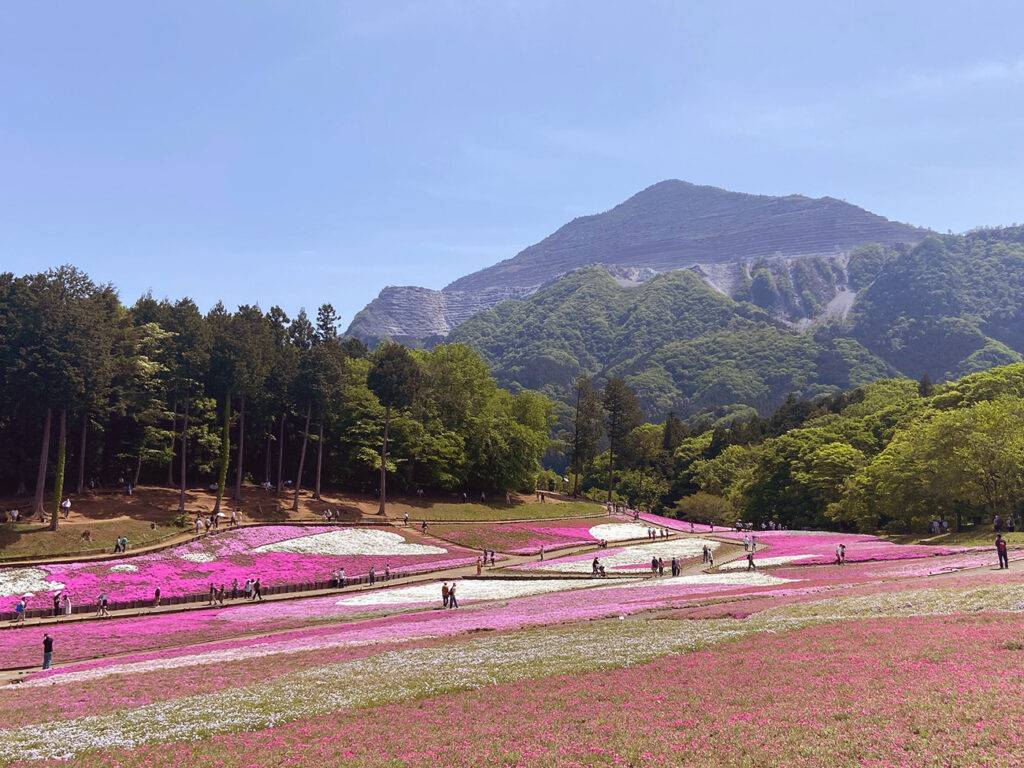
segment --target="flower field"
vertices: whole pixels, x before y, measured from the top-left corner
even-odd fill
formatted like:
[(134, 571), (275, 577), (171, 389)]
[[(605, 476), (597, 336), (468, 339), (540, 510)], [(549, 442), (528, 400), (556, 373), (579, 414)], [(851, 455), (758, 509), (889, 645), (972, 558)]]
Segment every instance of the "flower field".
[(649, 527), (618, 516), (556, 520), (548, 522), (443, 524), (431, 527), (431, 534), (469, 549), (489, 549), (514, 554), (537, 554), (542, 546), (547, 551), (577, 546), (591, 545), (602, 540), (615, 542), (646, 538)]
[[(822, 755), (839, 765), (1016, 765), (1024, 724), (1015, 714), (1019, 697), (1023, 570), (995, 571), (993, 552), (976, 550), (867, 557), (841, 568), (813, 559), (834, 537), (784, 532), (759, 537), (758, 560), (778, 559), (768, 572), (690, 567), (681, 577), (650, 578), (650, 557), (694, 559), (704, 546), (719, 547), (734, 536), (683, 534), (488, 571), (485, 578), (458, 579), (459, 609), (442, 609), (439, 578), (301, 599), (51, 625), (58, 666), (21, 676), (19, 685), (0, 688), (0, 765), (168, 766), (194, 763), (245, 768), (268, 765), (421, 766), (485, 764), (534, 766), (647, 765), (822, 765)], [(283, 527), (242, 531), (159, 553), (165, 565), (185, 572), (219, 563), (287, 557), (314, 563), (389, 558), (393, 568), (475, 562), (475, 553), (391, 530)], [(634, 521), (608, 519), (517, 523), (524, 532), (564, 529), (610, 540), (629, 534)], [(2, 666), (38, 663), (38, 630), (9, 628)], [(594, 555), (621, 579), (587, 579)], [(145, 555), (106, 562), (103, 567), (144, 564)], [(877, 543), (864, 536), (855, 543), (867, 553)], [(44, 581), (62, 579), (47, 566)]]
[(43, 598), (61, 591), (77, 603), (94, 603), (101, 593), (107, 593), (112, 601), (151, 599), (159, 586), (163, 597), (205, 592), (210, 584), (230, 590), (235, 580), (241, 588), (246, 579), (259, 577), (263, 586), (328, 579), (341, 567), (349, 578), (366, 574), (372, 566), (381, 575), (388, 564), (393, 573), (410, 573), (475, 563), (476, 553), (436, 542), (413, 541), (394, 529), (356, 528), (329, 528), (313, 526), (261, 526), (227, 531), (163, 551), (100, 561), (87, 561), (40, 566), (0, 568), (0, 598), (15, 598), (27, 594)]

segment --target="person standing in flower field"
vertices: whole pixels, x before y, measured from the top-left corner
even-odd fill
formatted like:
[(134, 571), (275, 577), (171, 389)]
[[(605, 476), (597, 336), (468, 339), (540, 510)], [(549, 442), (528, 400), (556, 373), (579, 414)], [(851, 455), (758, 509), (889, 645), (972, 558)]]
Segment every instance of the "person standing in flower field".
[(376, 577), (375, 568), (372, 564), (369, 570), (369, 583), (371, 586), (375, 584)]
[(1008, 552), (1006, 540), (1002, 538), (1002, 534), (998, 534), (995, 542), (999, 563), (999, 569), (1008, 568)]
[(389, 582), (391, 577), (390, 564), (386, 563), (384, 571), (384, 580)]
[(450, 591), (447, 581), (445, 581), (442, 586), (441, 591), (443, 608), (448, 608)]
[(44, 634), (43, 643), (43, 661), (42, 670), (50, 669), (53, 655), (53, 640), (49, 634)]
[(458, 607), (456, 596), (456, 584), (457, 583), (453, 582), (449, 590), (449, 609), (453, 609)]

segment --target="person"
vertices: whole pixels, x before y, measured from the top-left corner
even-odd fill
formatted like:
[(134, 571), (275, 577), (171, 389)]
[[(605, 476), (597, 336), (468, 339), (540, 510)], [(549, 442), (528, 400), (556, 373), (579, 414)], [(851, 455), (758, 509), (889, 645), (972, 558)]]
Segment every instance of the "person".
[(490, 562), (491, 566), (495, 566), (495, 557), (496, 553), (494, 549), (490, 549)]
[(840, 544), (840, 564), (845, 566), (846, 554), (846, 548), (845, 544)]
[(234, 577), (232, 585), (231, 598), (236, 600), (238, 593), (238, 579)]
[(70, 498), (65, 498), (61, 503), (62, 516), (65, 520), (69, 516), (71, 508), (71, 502)]
[(20, 598), (15, 607), (15, 623), (24, 623), (26, 607), (25, 598)]
[(659, 557), (657, 560), (658, 568), (658, 575), (663, 578), (664, 572), (664, 565), (663, 558)]
[(61, 611), (61, 593), (59, 592), (53, 595), (53, 616), (58, 616)]
[(233, 527), (237, 526), (238, 522), (237, 517), (237, 510), (232, 510), (230, 517), (230, 525)]
[(599, 571), (599, 560), (596, 556), (592, 562), (592, 577), (598, 576)]
[(486, 494), (483, 490), (482, 492), (481, 490), (480, 499), (481, 504), (487, 503), (486, 502)]
[(161, 589), (158, 585), (154, 592), (153, 607), (157, 609), (160, 605), (161, 597)]
[(391, 575), (390, 568), (390, 564), (386, 563), (384, 571), (384, 578), (385, 582), (390, 581)]
[(834, 564), (841, 565), (841, 553), (840, 546), (842, 545), (837, 545), (835, 551), (835, 559)]
[(42, 669), (46, 670), (51, 668), (51, 666), (53, 655), (53, 640), (50, 635), (44, 633), (43, 644), (43, 660)]
[(72, 603), (71, 599), (69, 595), (65, 594), (63, 597), (63, 614), (66, 616), (70, 616), (72, 613)]
[(455, 592), (456, 592), (456, 584), (457, 583), (453, 582), (449, 589), (449, 609), (453, 609), (458, 607), (458, 605)]
[(657, 575), (658, 567), (658, 557), (652, 557), (651, 563), (651, 567), (652, 575)]
[(121, 548), (121, 552), (124, 553), (127, 551), (128, 541), (127, 537), (123, 536), (120, 541)]
[(409, 516), (408, 512), (405, 512), (403, 517), (404, 525), (408, 527), (409, 520)]
[(108, 597), (107, 593), (102, 593), (99, 597), (99, 606), (100, 616), (109, 616), (108, 603)]
[(694, 533), (694, 523), (691, 521), (689, 524), (691, 534)]
[(216, 589), (212, 581), (209, 586), (209, 592), (208, 605), (214, 605), (216, 598)]
[(714, 556), (713, 551), (709, 546), (708, 551), (708, 564), (712, 566), (714, 566)]
[(200, 535), (202, 531), (202, 520), (200, 516), (197, 516), (194, 523), (195, 531), (195, 535)]
[(482, 562), (481, 558), (478, 557), (477, 561), (476, 562), (476, 572), (477, 576), (480, 576), (482, 572)]
[(427, 529), (427, 523), (425, 519), (421, 524), (421, 532), (425, 534), (425, 533)]
[(448, 608), (450, 590), (447, 581), (445, 581), (442, 586), (441, 591), (443, 608)]
[(369, 583), (371, 586), (375, 584), (376, 576), (375, 572), (375, 568), (372, 564), (369, 570)]
[(468, 496), (467, 494), (464, 490), (462, 493), (462, 502), (465, 503), (468, 501)]
[(246, 599), (251, 600), (253, 591), (251, 578), (247, 578), (244, 584), (244, 594)]
[(1003, 539), (1002, 534), (998, 534), (996, 540), (996, 547), (999, 563), (999, 569), (1008, 568), (1008, 557), (1007, 544), (1005, 539)]
[(119, 538), (115, 538), (115, 542), (113, 551), (115, 554), (120, 552), (120, 538), (118, 537)]
[(540, 547), (539, 552), (539, 558), (542, 562), (544, 559), (545, 549), (543, 543)]
[(747, 559), (747, 571), (756, 570), (754, 562), (754, 553), (750, 552), (746, 555)]
[(217, 597), (220, 606), (224, 605), (225, 592), (225, 588), (223, 584), (218, 588)]
[(344, 567), (340, 567), (338, 572), (339, 580), (339, 587), (346, 587), (346, 576)]
[(506, 506), (512, 506), (512, 499), (510, 493), (511, 492), (506, 491), (505, 498), (506, 502)]
[(253, 584), (253, 590), (254, 600), (262, 601), (262, 596), (261, 577), (257, 577)]

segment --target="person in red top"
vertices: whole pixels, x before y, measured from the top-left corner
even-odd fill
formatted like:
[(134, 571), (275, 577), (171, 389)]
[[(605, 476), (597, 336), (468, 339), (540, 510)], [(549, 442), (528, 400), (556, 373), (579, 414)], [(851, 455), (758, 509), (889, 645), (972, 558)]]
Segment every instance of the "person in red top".
[(1001, 569), (1008, 568), (1008, 558), (1007, 545), (1006, 540), (998, 533), (996, 541), (996, 548), (999, 560), (999, 568)]

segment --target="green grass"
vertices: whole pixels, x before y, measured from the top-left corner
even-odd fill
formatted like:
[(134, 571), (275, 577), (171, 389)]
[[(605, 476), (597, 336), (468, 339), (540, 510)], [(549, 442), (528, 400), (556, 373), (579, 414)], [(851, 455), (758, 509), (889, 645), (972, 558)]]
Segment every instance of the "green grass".
[[(147, 520), (111, 520), (107, 521), (91, 521), (87, 524), (65, 525), (52, 533), (45, 524), (34, 523), (0, 524), (0, 561), (11, 558), (42, 557), (77, 554), (99, 549), (112, 552), (114, 539), (123, 535), (129, 538), (129, 550), (163, 538), (182, 533), (181, 529), (159, 524), (154, 530)], [(91, 541), (84, 540), (82, 535), (87, 529), (91, 535)]]
[[(917, 544), (943, 546), (994, 546), (996, 534), (990, 527), (985, 529), (964, 531), (934, 536), (927, 534), (913, 534), (885, 537), (897, 543), (902, 544)], [(1020, 531), (1010, 533), (1003, 531), (1003, 537), (1010, 547), (1024, 546), (1024, 532)]]
[(490, 504), (468, 503), (442, 503), (419, 506), (398, 503), (389, 505), (389, 514), (400, 517), (407, 511), (411, 521), (429, 520), (460, 521), (528, 520), (570, 517), (589, 517), (605, 515), (605, 511), (603, 505), (589, 502), (543, 503), (516, 504), (508, 507), (504, 502)]

